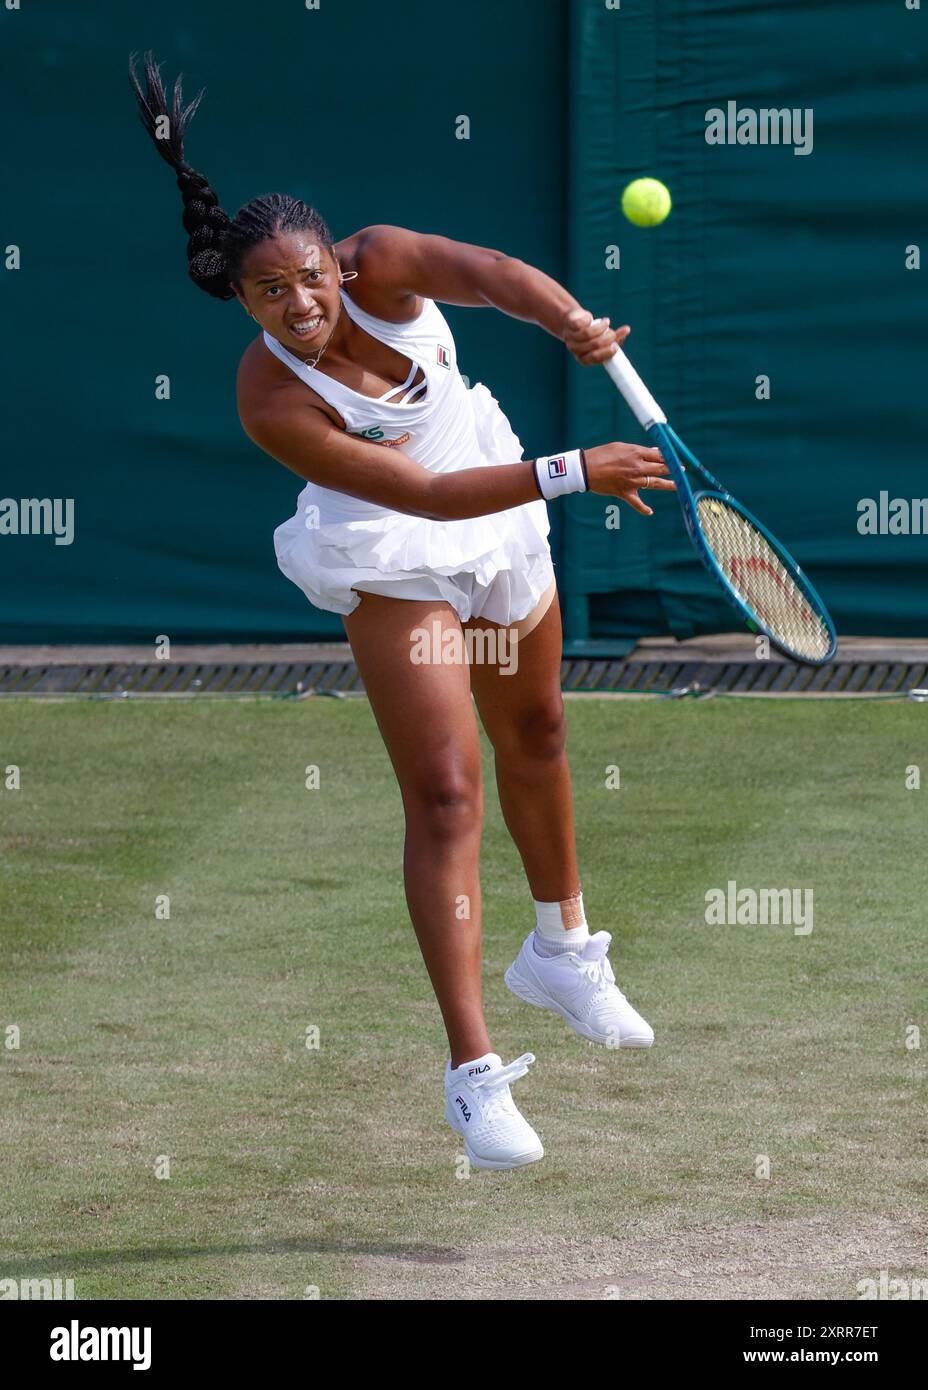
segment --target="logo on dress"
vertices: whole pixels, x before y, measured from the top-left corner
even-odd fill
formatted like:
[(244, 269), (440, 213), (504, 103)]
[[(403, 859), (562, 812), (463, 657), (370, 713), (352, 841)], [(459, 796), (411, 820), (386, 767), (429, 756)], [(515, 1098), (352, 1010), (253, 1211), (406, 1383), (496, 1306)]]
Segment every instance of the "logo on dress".
[(562, 456), (548, 458), (548, 474), (550, 479), (567, 476), (567, 471), (566, 458)]
[(437, 348), (437, 360), (439, 364), (450, 370), (452, 364), (449, 350), (445, 347), (440, 345)]
[(352, 436), (389, 447), (398, 447), (408, 442), (412, 437), (409, 432), (405, 432), (401, 435), (392, 439), (386, 438), (382, 426), (373, 426), (359, 431), (347, 432)]

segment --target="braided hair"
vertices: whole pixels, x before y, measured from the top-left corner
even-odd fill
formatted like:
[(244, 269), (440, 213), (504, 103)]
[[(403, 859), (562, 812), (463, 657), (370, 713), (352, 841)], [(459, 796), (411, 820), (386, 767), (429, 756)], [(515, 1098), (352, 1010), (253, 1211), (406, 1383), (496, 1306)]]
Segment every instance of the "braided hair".
[(140, 118), (161, 157), (175, 170), (184, 205), (183, 223), (188, 235), (187, 253), (189, 278), (206, 293), (223, 300), (233, 299), (241, 285), (241, 268), (248, 250), (282, 232), (308, 231), (334, 256), (333, 241), (328, 227), (318, 211), (300, 199), (276, 192), (249, 201), (230, 220), (205, 176), (198, 172), (184, 159), (183, 142), (186, 130), (202, 99), (203, 90), (184, 108), (180, 75), (176, 79), (170, 109), (160, 75), (160, 64), (155, 64), (151, 51), (144, 58), (147, 91), (144, 95), (135, 72), (135, 53), (129, 56), (129, 76), (138, 102)]

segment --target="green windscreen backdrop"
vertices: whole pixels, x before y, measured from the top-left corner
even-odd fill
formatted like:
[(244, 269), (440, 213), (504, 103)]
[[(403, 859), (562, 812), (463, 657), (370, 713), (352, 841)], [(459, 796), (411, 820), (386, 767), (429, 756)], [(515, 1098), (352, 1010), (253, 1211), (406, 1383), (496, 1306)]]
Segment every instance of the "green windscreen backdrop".
[[(235, 369), (256, 328), (237, 302), (214, 301), (188, 281), (180, 190), (140, 123), (127, 74), (129, 52), (153, 49), (167, 81), (183, 71), (185, 97), (207, 88), (185, 144), (188, 160), (208, 177), (230, 214), (254, 196), (284, 190), (318, 205), (337, 240), (371, 223), (394, 223), (496, 248), (564, 277), (567, 4), (517, 0), (435, 4), (422, 0), (325, 0), (312, 12), (300, 0), (249, 7), (218, 0), (86, 0), (44, 0), (12, 14), (0, 7), (0, 96), (5, 114), (2, 245), (19, 247), (22, 268), (2, 273), (5, 368), (0, 498), (74, 498), (74, 543), (57, 547), (49, 536), (0, 536), (1, 641), (149, 642), (161, 633), (178, 640), (345, 640), (339, 616), (317, 611), (276, 566), (272, 530), (294, 512), (302, 481), (258, 449), (241, 431), (235, 405)], [(564, 349), (550, 334), (491, 310), (447, 308), (463, 374), (492, 387), (530, 455), (564, 447)], [(155, 398), (160, 376), (170, 378), (170, 400)], [(470, 139), (455, 138), (461, 115), (470, 117)]]
[[(741, 5), (725, 0), (623, 0), (616, 10), (599, 0), (575, 0), (571, 8), (569, 281), (582, 303), (633, 327), (626, 352), (691, 450), (782, 540), (812, 576), (843, 634), (928, 635), (928, 535), (912, 533), (912, 500), (926, 498), (925, 273), (914, 267), (928, 234), (926, 12), (907, 9), (905, 0), (782, 0)], [(718, 596), (685, 537), (678, 508), (660, 496), (651, 519), (622, 508), (619, 531), (606, 529), (603, 497), (568, 496), (562, 588), (573, 639), (671, 632), (680, 637), (738, 626), (737, 617)], [(568, 365), (568, 433), (572, 442), (644, 438), (627, 407), (602, 373)], [(729, 104), (758, 113), (794, 109), (802, 117), (789, 134), (812, 135), (808, 154), (798, 144), (707, 144), (707, 112)], [(661, 227), (641, 231), (623, 220), (618, 199), (629, 179), (656, 176), (672, 189), (674, 211)], [(899, 534), (861, 535), (859, 504), (882, 493), (909, 503), (895, 509)], [(737, 117), (733, 133), (751, 134), (750, 117)]]
[[(187, 158), (211, 180), (229, 213), (257, 194), (286, 190), (318, 205), (337, 239), (371, 222), (390, 222), (502, 249), (565, 282), (586, 307), (634, 327), (627, 351), (691, 448), (794, 552), (828, 601), (840, 632), (926, 635), (928, 536), (918, 534), (915, 507), (907, 531), (862, 536), (857, 526), (861, 502), (925, 496), (923, 367), (926, 110), (925, 13), (896, 0), (784, 0), (735, 6), (730, 0), (395, 0), (325, 0), (240, 8), (215, 0), (164, 0), (161, 4), (46, 1), (0, 12), (0, 95), (7, 133), (2, 159), (4, 403), (0, 440), (0, 641), (302, 640), (344, 636), (338, 617), (315, 610), (276, 567), (272, 530), (293, 511), (301, 480), (255, 448), (237, 424), (234, 372), (255, 327), (237, 304), (212, 301), (187, 280), (179, 191), (138, 121), (126, 74), (128, 53), (153, 48), (169, 81), (182, 69), (188, 98), (207, 88), (187, 141)], [(663, 495), (649, 520), (622, 506), (619, 530), (606, 526), (608, 498), (576, 495), (551, 504), (552, 538), (569, 639), (615, 640), (668, 631), (681, 636), (738, 625), (691, 552), (675, 500)], [(491, 311), (447, 308), (464, 373), (491, 386), (530, 455), (642, 435), (601, 368), (580, 368), (546, 332)], [(796, 111), (809, 146), (705, 142), (707, 111)], [(637, 230), (620, 215), (621, 188), (637, 175), (659, 176), (673, 191), (674, 211), (661, 228)], [(72, 543), (11, 531), (6, 500), (73, 501)], [(469, 140), (456, 139), (460, 116), (470, 118)]]

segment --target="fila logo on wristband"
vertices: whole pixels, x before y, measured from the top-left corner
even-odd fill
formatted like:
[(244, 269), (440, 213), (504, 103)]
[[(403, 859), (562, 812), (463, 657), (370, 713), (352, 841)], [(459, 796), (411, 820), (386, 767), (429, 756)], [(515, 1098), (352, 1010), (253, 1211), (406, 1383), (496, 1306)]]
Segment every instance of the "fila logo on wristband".
[(571, 450), (563, 454), (540, 458), (535, 461), (534, 467), (537, 491), (546, 500), (571, 492), (580, 492), (588, 490), (588, 480), (586, 474), (585, 461), (582, 450)]

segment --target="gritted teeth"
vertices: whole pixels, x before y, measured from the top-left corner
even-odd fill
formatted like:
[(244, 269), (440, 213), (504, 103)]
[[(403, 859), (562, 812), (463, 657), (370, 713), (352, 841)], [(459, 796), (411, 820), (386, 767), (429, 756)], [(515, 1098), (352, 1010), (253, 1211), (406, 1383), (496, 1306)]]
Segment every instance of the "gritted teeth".
[(314, 331), (322, 323), (322, 315), (317, 315), (291, 325), (291, 331), (299, 334)]

